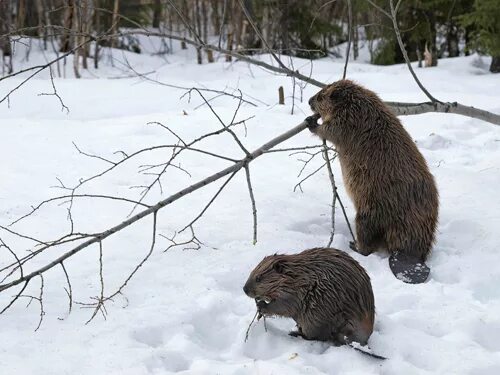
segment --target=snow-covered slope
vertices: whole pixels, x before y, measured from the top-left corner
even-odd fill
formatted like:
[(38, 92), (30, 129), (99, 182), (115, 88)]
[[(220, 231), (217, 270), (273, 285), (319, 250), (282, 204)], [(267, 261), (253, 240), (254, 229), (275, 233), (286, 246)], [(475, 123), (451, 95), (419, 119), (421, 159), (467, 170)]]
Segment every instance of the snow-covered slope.
[[(300, 156), (274, 152), (250, 164), (259, 218), (259, 240), (252, 245), (252, 216), (244, 172), (237, 175), (195, 227), (198, 238), (205, 244), (198, 250), (173, 249), (163, 252), (170, 242), (159, 235), (153, 255), (128, 285), (123, 294), (107, 304), (107, 320), (100, 315), (86, 325), (92, 311), (76, 304), (68, 316), (65, 276), (59, 267), (44, 275), (44, 320), (38, 332), (39, 306), (24, 297), (1, 317), (0, 363), (3, 374), (136, 374), (500, 374), (500, 253), (498, 247), (500, 220), (500, 127), (456, 115), (428, 114), (401, 118), (421, 150), (437, 180), (441, 201), (438, 241), (428, 263), (433, 268), (430, 281), (422, 285), (407, 285), (393, 278), (384, 255), (361, 256), (348, 250), (349, 232), (339, 209), (334, 246), (347, 251), (366, 268), (373, 282), (377, 313), (370, 348), (390, 359), (381, 363), (347, 348), (288, 337), (294, 321), (282, 319), (267, 320), (267, 333), (261, 321), (252, 327), (247, 343), (244, 335), (255, 312), (254, 303), (241, 289), (250, 271), (263, 256), (277, 252), (291, 253), (328, 243), (331, 194), (326, 172), (318, 173), (303, 185), (304, 192), (293, 192), (301, 165)], [(87, 152), (118, 160), (117, 150), (131, 151), (148, 146), (175, 142), (175, 138), (161, 127), (146, 124), (158, 120), (189, 141), (221, 125), (197, 94), (181, 98), (185, 91), (132, 77), (122, 63), (126, 60), (136, 71), (161, 82), (179, 86), (240, 89), (258, 107), (243, 105), (236, 119), (255, 116), (247, 122), (247, 136), (242, 126), (236, 130), (250, 150), (302, 121), (309, 112), (307, 100), (318, 89), (307, 85), (291, 116), (292, 80), (240, 62), (195, 65), (191, 49), (162, 57), (115, 52), (115, 68), (107, 60), (99, 71), (84, 72), (84, 79), (55, 79), (57, 91), (71, 111), (66, 115), (55, 96), (37, 96), (53, 90), (47, 72), (27, 84), (0, 105), (0, 214), (3, 227), (40, 201), (61, 193), (57, 177), (69, 186), (109, 166), (105, 162), (80, 155), (71, 142)], [(425, 85), (437, 97), (500, 112), (500, 76), (488, 74), (475, 57), (441, 60), (437, 68), (416, 70)], [(103, 267), (105, 294), (112, 294), (149, 250), (153, 219), (148, 218), (103, 242)], [(386, 100), (425, 101), (405, 66), (379, 67), (355, 63), (349, 65), (348, 76), (380, 94)], [(163, 162), (170, 154), (160, 149), (87, 186), (83, 192), (137, 198), (139, 191), (128, 187), (146, 184), (154, 177), (136, 174), (139, 165)], [(86, 200), (76, 202), (73, 218), (78, 231), (99, 231), (123, 221), (132, 207), (118, 202)], [(100, 292), (98, 248), (92, 246), (66, 262), (75, 300), (86, 303)], [(225, 161), (187, 153), (179, 160), (192, 176), (173, 169), (163, 181), (163, 196), (157, 188), (146, 200), (150, 204), (228, 165)], [(221, 185), (220, 181), (162, 210), (158, 218), (158, 233), (170, 237), (196, 216)], [(24, 233), (50, 240), (68, 231), (65, 206), (52, 205), (14, 227)], [(313, 63), (313, 77), (326, 83), (340, 78), (344, 62), (327, 59)], [(207, 139), (200, 147), (235, 158), (243, 155), (230, 136)], [(228, 97), (219, 97), (210, 102), (224, 121), (230, 121), (238, 101)], [(319, 143), (306, 131), (282, 145), (289, 147)], [(335, 163), (335, 173), (351, 222), (356, 214), (343, 188), (339, 166)], [(42, 53), (33, 51), (27, 63), (20, 51), (15, 66), (24, 67), (43, 61)], [(23, 249), (24, 242), (1, 231), (1, 237), (12, 249)], [(20, 77), (0, 82), (1, 97), (24, 78)], [(34, 280), (24, 294), (39, 295), (39, 280)], [(285, 87), (286, 106), (277, 105), (279, 85)], [(2, 309), (16, 290), (10, 290), (0, 295)], [(309, 72), (308, 61), (294, 60), (294, 67)], [(33, 267), (56, 257), (60, 250), (42, 257)], [(319, 156), (308, 166), (309, 173), (322, 164)], [(6, 249), (1, 249), (2, 265), (11, 259)], [(69, 78), (72, 64), (68, 60), (66, 70)]]

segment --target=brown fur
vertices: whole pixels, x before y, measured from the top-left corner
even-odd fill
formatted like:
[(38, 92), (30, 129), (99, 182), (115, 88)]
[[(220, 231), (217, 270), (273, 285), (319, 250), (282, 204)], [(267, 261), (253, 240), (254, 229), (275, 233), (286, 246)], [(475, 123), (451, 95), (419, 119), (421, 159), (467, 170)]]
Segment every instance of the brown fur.
[(344, 252), (331, 248), (315, 248), (291, 255), (274, 255), (265, 257), (251, 273), (243, 289), (248, 296), (257, 299), (268, 299), (269, 303), (261, 302), (257, 304), (261, 314), (265, 316), (273, 315), (292, 318), (297, 323), (298, 331), (290, 334), (312, 340), (330, 341), (340, 345), (354, 341), (365, 345), (373, 330), (375, 309), (373, 293), (369, 277), (365, 271), (354, 259)]
[(325, 87), (309, 100), (312, 110), (321, 116), (323, 123), (310, 129), (318, 136), (333, 143), (337, 150), (346, 189), (354, 204), (357, 212), (356, 216), (357, 250), (365, 256), (383, 247), (392, 253), (397, 251), (425, 262), (434, 242), (438, 216), (438, 193), (434, 179), (423, 157), (410, 136), (398, 119), (376, 94), (348, 80), (341, 80)]

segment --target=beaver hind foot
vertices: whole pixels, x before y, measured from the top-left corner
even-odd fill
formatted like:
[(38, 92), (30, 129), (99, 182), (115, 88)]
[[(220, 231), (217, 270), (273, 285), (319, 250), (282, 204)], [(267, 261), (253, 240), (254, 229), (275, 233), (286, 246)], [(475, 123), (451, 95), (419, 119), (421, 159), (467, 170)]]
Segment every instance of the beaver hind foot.
[(409, 255), (404, 254), (400, 252), (394, 252), (389, 258), (389, 265), (391, 270), (396, 278), (406, 283), (413, 284), (418, 284), (423, 283), (427, 280), (430, 273), (430, 268), (422, 261), (416, 258)]

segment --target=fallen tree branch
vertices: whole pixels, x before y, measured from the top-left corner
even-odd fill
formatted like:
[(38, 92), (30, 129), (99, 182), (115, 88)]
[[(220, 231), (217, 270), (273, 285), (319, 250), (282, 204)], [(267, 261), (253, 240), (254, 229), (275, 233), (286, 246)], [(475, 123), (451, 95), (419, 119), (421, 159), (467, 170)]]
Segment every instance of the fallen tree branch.
[[(307, 127), (307, 121), (303, 122), (284, 133), (274, 138), (252, 152), (247, 156), (230, 166), (174, 194), (152, 206), (138, 213), (117, 225), (103, 232), (94, 234), (92, 238), (82, 243), (68, 251), (49, 263), (29, 273), (10, 282), (6, 283), (0, 285), (0, 292), (6, 290), (23, 283), (28, 284), (30, 280), (61, 264), (67, 259), (73, 256), (94, 243), (98, 243), (147, 216), (152, 214), (156, 215), (159, 210), (190, 193), (202, 188), (207, 185), (241, 169), (246, 167), (249, 163), (277, 145), (298, 134)], [(11, 301), (9, 308), (13, 302)]]
[(482, 120), (496, 125), (500, 125), (500, 115), (470, 106), (466, 106), (456, 102), (434, 102), (412, 103), (390, 102), (386, 102), (392, 109), (396, 115), (415, 115), (427, 113), (449, 113), (461, 115)]

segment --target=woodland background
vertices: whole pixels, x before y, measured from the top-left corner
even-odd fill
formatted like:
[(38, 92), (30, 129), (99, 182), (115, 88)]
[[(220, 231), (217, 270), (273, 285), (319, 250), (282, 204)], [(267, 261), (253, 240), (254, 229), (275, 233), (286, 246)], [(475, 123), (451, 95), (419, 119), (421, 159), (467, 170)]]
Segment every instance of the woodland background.
[[(100, 48), (108, 46), (141, 53), (140, 40), (132, 34), (122, 34), (119, 30), (151, 28), (200, 41), (197, 56), (198, 63), (214, 62), (213, 51), (200, 47), (204, 43), (216, 43), (224, 48), (247, 54), (256, 54), (270, 48), (280, 54), (315, 59), (331, 54), (339, 57), (340, 52), (335, 48), (348, 40), (348, 25), (352, 24), (352, 46), (354, 59), (358, 59), (360, 44), (367, 42), (371, 64), (384, 65), (402, 63), (404, 59), (393, 29), (392, 20), (384, 15), (390, 4), (384, 0), (191, 0), (0, 0), (0, 49), (5, 73), (12, 73), (16, 69), (10, 58), (15, 44), (20, 35), (43, 38), (46, 48), (62, 53), (72, 51), (78, 58), (75, 64), (75, 75), (79, 77), (78, 70), (92, 64), (98, 68)], [(403, 0), (398, 3), (398, 25), (410, 59), (426, 66), (436, 66), (440, 58), (467, 55), (476, 52), (492, 56), (490, 72), (500, 72), (500, 8), (498, 0)], [(167, 54), (172, 51), (172, 42), (166, 38), (161, 53)], [(352, 23), (347, 22), (351, 7)], [(261, 30), (262, 38), (257, 35), (255, 30)], [(256, 25), (249, 25), (250, 18)]]

